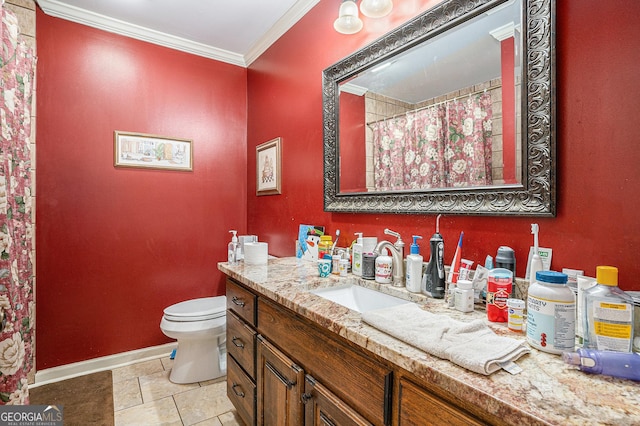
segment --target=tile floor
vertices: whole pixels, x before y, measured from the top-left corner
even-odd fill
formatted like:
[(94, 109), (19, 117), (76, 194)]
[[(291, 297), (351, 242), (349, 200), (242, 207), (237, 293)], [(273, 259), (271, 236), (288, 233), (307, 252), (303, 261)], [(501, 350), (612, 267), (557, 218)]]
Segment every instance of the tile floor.
[(210, 381), (183, 385), (171, 383), (168, 378), (173, 360), (168, 357), (142, 362), (112, 370), (115, 426), (146, 425), (160, 425), (239, 426), (243, 424), (226, 394), (226, 377)]

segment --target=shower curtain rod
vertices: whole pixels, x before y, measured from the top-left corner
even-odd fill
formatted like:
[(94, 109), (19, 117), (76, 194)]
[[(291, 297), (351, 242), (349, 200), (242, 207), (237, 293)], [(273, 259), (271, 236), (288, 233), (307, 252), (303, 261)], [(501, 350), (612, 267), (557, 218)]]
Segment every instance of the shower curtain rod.
[[(411, 112), (416, 112), (443, 104), (453, 101), (457, 100), (459, 98), (463, 98), (466, 96), (470, 97), (482, 93), (486, 93), (488, 89), (484, 89), (454, 97), (454, 98), (445, 100), (428, 105), (415, 109), (407, 111), (403, 113), (397, 114), (393, 116), (377, 120), (371, 121), (366, 123), (367, 126), (380, 122), (396, 118), (407, 114)], [(490, 91), (503, 86), (495, 86), (490, 89)]]

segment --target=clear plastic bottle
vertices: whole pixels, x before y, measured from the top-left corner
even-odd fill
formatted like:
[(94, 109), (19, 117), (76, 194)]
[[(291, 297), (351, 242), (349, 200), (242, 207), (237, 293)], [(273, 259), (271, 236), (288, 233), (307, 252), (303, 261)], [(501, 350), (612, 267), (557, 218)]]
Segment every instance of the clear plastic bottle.
[(576, 302), (574, 293), (567, 285), (568, 276), (563, 273), (551, 271), (537, 271), (536, 276), (536, 281), (529, 287), (527, 303), (527, 326), (526, 330), (527, 342), (533, 347), (546, 352), (557, 354), (573, 350), (575, 346), (575, 322)]
[(622, 352), (631, 352), (633, 339), (634, 307), (633, 299), (626, 293), (618, 287), (618, 269), (611, 266), (597, 266), (596, 271), (596, 285), (585, 291), (585, 335), (583, 348)]

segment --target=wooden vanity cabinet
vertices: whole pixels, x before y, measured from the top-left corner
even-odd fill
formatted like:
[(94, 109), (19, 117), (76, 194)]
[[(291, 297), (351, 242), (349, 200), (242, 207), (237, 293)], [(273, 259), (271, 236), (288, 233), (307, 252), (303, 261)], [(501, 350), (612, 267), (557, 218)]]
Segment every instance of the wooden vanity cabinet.
[(305, 405), (305, 426), (368, 426), (373, 425), (365, 419), (326, 388), (311, 376), (307, 375), (305, 383), (305, 393), (301, 396)]
[(257, 425), (299, 426), (303, 424), (303, 404), (301, 396), (304, 388), (304, 371), (284, 354), (259, 335), (257, 351)]
[(398, 424), (402, 426), (415, 425), (442, 425), (455, 426), (482, 425), (487, 423), (481, 422), (474, 417), (440, 398), (424, 388), (403, 377), (399, 379), (398, 394), (398, 402), (399, 406), (398, 415)]
[(227, 342), (227, 395), (236, 408), (239, 415), (247, 425), (255, 425), (256, 413), (256, 338), (257, 334), (255, 330), (256, 322), (256, 312), (257, 296), (252, 292), (231, 280), (227, 279), (226, 287), (227, 305), (227, 330), (226, 334)]
[(314, 322), (265, 297), (259, 296), (230, 278), (227, 281), (227, 345), (229, 357), (227, 381), (228, 395), (246, 425), (391, 425), (396, 426), (419, 425), (472, 425), (504, 423), (501, 419), (457, 398), (434, 384), (422, 381), (398, 366), (373, 354)]

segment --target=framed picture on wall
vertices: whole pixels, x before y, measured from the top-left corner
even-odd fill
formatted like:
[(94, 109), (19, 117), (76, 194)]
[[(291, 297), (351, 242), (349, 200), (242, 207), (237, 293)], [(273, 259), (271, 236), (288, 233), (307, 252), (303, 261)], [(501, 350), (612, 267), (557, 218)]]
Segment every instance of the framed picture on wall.
[(281, 194), (281, 138), (277, 138), (256, 146), (256, 153), (257, 181), (256, 190), (256, 196), (264, 195)]
[(192, 140), (139, 133), (114, 131), (114, 167), (123, 167), (161, 169), (183, 171), (193, 171), (193, 157)]

